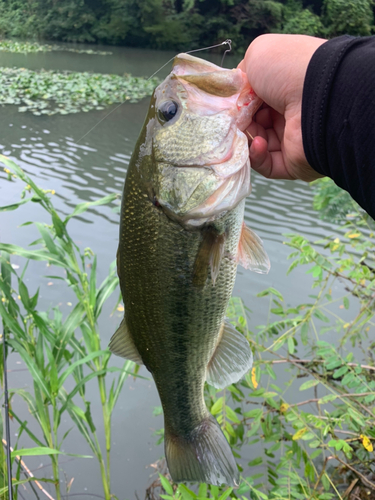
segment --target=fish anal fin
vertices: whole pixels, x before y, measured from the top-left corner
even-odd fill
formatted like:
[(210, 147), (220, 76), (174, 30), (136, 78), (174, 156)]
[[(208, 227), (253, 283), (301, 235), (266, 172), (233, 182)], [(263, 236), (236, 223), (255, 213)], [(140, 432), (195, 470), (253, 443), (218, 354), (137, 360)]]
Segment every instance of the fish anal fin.
[(193, 274), (193, 284), (196, 286), (205, 286), (208, 275), (208, 268), (210, 268), (213, 285), (215, 285), (216, 280), (219, 273), (222, 259), (224, 254), (225, 242), (225, 234), (219, 234), (214, 230), (212, 229), (205, 232), (195, 260)]
[(109, 348), (112, 353), (121, 357), (128, 359), (137, 363), (138, 364), (143, 364), (142, 358), (139, 353), (129, 332), (126, 322), (125, 317), (121, 323), (119, 327), (115, 333), (112, 337), (109, 344)]
[(169, 471), (174, 482), (201, 482), (216, 485), (226, 484), (237, 487), (239, 482), (239, 472), (230, 447), (217, 422), (212, 415), (208, 414), (204, 420), (186, 436), (176, 436), (172, 434), (166, 425), (165, 432), (165, 452)]
[(243, 223), (238, 249), (237, 259), (239, 264), (246, 269), (259, 273), (264, 274), (268, 273), (270, 269), (270, 263), (269, 258), (263, 246), (262, 241), (256, 233), (249, 228)]
[(209, 384), (220, 389), (239, 381), (252, 367), (253, 357), (248, 341), (227, 319), (222, 325), (221, 336), (213, 355), (207, 367), (207, 375), (206, 379)]

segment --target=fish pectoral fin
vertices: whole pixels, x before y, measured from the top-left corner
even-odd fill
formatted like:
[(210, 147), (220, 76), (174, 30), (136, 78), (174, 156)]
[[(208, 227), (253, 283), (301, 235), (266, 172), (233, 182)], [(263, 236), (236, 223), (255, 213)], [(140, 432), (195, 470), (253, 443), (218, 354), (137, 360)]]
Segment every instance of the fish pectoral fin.
[(216, 280), (219, 273), (221, 262), (224, 254), (225, 240), (225, 234), (218, 234), (216, 230), (210, 229), (205, 232), (194, 263), (193, 280), (193, 284), (196, 286), (204, 286), (208, 276), (208, 268), (210, 268), (213, 285), (215, 285)]
[(257, 234), (250, 229), (243, 223), (238, 249), (237, 259), (239, 264), (246, 269), (259, 273), (264, 274), (268, 273), (270, 269), (270, 260), (263, 246), (262, 241)]
[(109, 348), (112, 353), (119, 356), (130, 360), (135, 362), (140, 365), (144, 363), (138, 351), (130, 334), (124, 317), (119, 327), (115, 333), (112, 337), (109, 344)]
[(207, 375), (206, 379), (208, 383), (216, 388), (221, 389), (240, 380), (250, 369), (253, 363), (253, 356), (247, 339), (226, 319), (222, 325), (221, 337), (211, 358), (207, 367)]

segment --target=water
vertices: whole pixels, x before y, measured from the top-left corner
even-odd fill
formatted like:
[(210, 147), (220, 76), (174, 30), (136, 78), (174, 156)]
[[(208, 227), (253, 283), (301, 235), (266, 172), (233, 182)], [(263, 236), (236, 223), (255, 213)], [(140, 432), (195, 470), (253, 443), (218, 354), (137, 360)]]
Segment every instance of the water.
[[(0, 127), (0, 152), (14, 159), (41, 187), (55, 190), (54, 201), (57, 208), (66, 215), (80, 201), (91, 201), (110, 193), (121, 192), (128, 162), (147, 110), (148, 99), (139, 103), (122, 105), (79, 143), (80, 139), (112, 109), (63, 116), (37, 117), (27, 113), (18, 113), (15, 106), (3, 106)], [(318, 220), (311, 206), (312, 194), (310, 188), (302, 182), (270, 181), (253, 175), (253, 192), (246, 205), (246, 222), (262, 238), (271, 261), (271, 271), (267, 276), (254, 274), (239, 268), (234, 295), (241, 296), (247, 306), (252, 310), (251, 325), (266, 324), (269, 306), (269, 299), (256, 299), (256, 294), (270, 285), (283, 293), (291, 305), (300, 304), (311, 292), (311, 279), (301, 267), (287, 277), (289, 248), (283, 245), (284, 233), (297, 232), (314, 239), (336, 232), (336, 227)], [(148, 466), (164, 454), (162, 447), (157, 447), (152, 432), (162, 427), (162, 418), (152, 416), (152, 407), (160, 404), (153, 381), (130, 379), (125, 385), (113, 417), (112, 491), (121, 499), (143, 498), (153, 469)], [(36, 69), (44, 68), (117, 73), (129, 72), (138, 76), (150, 75), (171, 57), (172, 53), (119, 48), (111, 48), (113, 56), (97, 56), (63, 52), (31, 54), (27, 55), (0, 53), (0, 66), (20, 66)], [(82, 247), (90, 247), (98, 254), (98, 282), (105, 278), (110, 263), (114, 260), (117, 248), (119, 216), (107, 207), (98, 207), (69, 222), (70, 232), (76, 243)], [(26, 246), (37, 237), (32, 225), (20, 229), (19, 225), (28, 220), (46, 220), (38, 204), (28, 204), (21, 209), (0, 215), (0, 241)], [(67, 458), (60, 460), (68, 481), (74, 477), (71, 493), (90, 498), (103, 493), (96, 459), (88, 460)], [(33, 263), (28, 273), (28, 285), (32, 294), (41, 283), (41, 304), (44, 309), (59, 304), (63, 313), (69, 313), (72, 296), (55, 280), (47, 287), (43, 275), (52, 273), (41, 263)], [(121, 318), (121, 312), (110, 316), (112, 302), (104, 310), (100, 325), (103, 347), (107, 344)], [(30, 387), (33, 382), (25, 377), (26, 372), (16, 355), (12, 355), (10, 365), (13, 371), (9, 375), (9, 387)], [(1, 171), (0, 193), (1, 205), (13, 203), (19, 199), (20, 183), (6, 181), (6, 175)], [(68, 436), (64, 449), (74, 453), (89, 454), (90, 450), (74, 435), (78, 433), (74, 431)], [(99, 401), (93, 401), (92, 411), (100, 435), (102, 430)], [(34, 474), (47, 477), (51, 472), (47, 458), (43, 458), (44, 466)], [(28, 418), (27, 408), (15, 397), (13, 408)], [(88, 399), (97, 392), (92, 386), (88, 386)], [(40, 460), (28, 459), (27, 463), (40, 464)], [(228, 58), (225, 63), (229, 66), (237, 62)], [(13, 263), (22, 265), (22, 260), (14, 258)], [(281, 366), (277, 374), (285, 377)], [(250, 450), (244, 453), (248, 459), (251, 455)], [(166, 67), (160, 75), (169, 73)], [(148, 376), (144, 369), (140, 374)], [(110, 362), (120, 364), (115, 359)]]

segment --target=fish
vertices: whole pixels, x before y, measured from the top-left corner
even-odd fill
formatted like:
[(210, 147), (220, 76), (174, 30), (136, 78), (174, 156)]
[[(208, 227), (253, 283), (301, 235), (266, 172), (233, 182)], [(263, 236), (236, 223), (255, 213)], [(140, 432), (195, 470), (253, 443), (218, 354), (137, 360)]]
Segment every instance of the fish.
[(261, 240), (244, 222), (245, 199), (251, 192), (248, 140), (244, 132), (261, 104), (241, 69), (223, 69), (210, 62), (187, 54), (180, 54), (174, 58), (171, 74), (154, 90), (146, 118), (128, 167), (122, 199), (117, 268), (125, 309), (124, 316), (108, 347), (115, 354), (145, 366), (155, 381), (163, 409), (165, 429), (165, 455), (173, 482), (203, 482), (215, 485), (239, 485), (239, 471), (229, 445), (218, 423), (208, 410), (204, 398), (205, 381), (219, 389), (240, 380), (252, 366), (253, 356), (247, 339), (226, 319), (225, 314), (234, 284), (238, 265), (260, 273), (268, 272), (270, 263)]

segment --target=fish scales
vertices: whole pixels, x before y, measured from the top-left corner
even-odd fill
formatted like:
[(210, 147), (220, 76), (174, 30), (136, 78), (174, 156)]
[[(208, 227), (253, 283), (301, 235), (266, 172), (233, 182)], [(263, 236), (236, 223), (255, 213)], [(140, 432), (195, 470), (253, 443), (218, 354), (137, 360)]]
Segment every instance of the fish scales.
[[(229, 446), (217, 422), (207, 410), (204, 399), (204, 385), (206, 381), (217, 387), (223, 387), (240, 379), (252, 364), (252, 355), (247, 340), (225, 320), (225, 313), (234, 284), (238, 263), (259, 272), (268, 271), (269, 264), (259, 238), (243, 225), (245, 197), (250, 191), (247, 144), (241, 131), (251, 120), (251, 102), (259, 103), (239, 70), (224, 70), (204, 61), (183, 54), (176, 58), (172, 74), (155, 91), (146, 121), (129, 165), (123, 194), (117, 264), (125, 310), (124, 320), (111, 340), (110, 348), (114, 353), (145, 365), (154, 378), (163, 408), (165, 424), (165, 448), (168, 467), (174, 481), (203, 481), (215, 484), (238, 484), (238, 470)], [(244, 119), (242, 102), (246, 103), (248, 118)], [(201, 73), (202, 67), (211, 73), (208, 84), (206, 73)], [(216, 82), (215, 73), (226, 71)], [(193, 84), (189, 84), (187, 74), (193, 74)], [(231, 91), (219, 89), (227, 83)], [(218, 95), (208, 95), (206, 90), (215, 91)]]
[[(206, 367), (215, 347), (235, 278), (237, 263), (228, 257), (223, 258), (223, 269), (214, 286), (199, 288), (192, 286), (194, 261), (202, 238), (197, 230), (188, 232), (171, 220), (145, 197), (146, 191), (140, 193), (132, 186), (137, 186), (137, 168), (134, 163), (130, 165), (124, 195), (124, 217), (121, 223), (120, 260), (121, 289), (125, 303), (133, 305), (125, 310), (125, 319), (146, 367), (153, 375), (160, 391), (166, 381), (169, 394), (176, 402), (166, 404), (161, 395), (166, 419), (173, 419), (167, 415), (170, 408), (172, 413), (186, 399), (202, 401)], [(237, 211), (243, 211), (243, 204), (225, 217), (222, 223), (230, 228), (231, 236), (227, 240), (226, 253), (233, 255), (239, 239), (243, 219), (237, 215)], [(186, 388), (186, 395), (170, 389), (171, 384)], [(165, 352), (176, 360), (174, 364), (165, 364)], [(195, 379), (199, 380), (196, 393), (192, 389)], [(197, 347), (193, 350), (189, 348), (191, 344)], [(165, 294), (171, 298), (166, 302)], [(181, 376), (183, 370), (188, 374)], [(170, 331), (176, 333), (172, 337)]]

